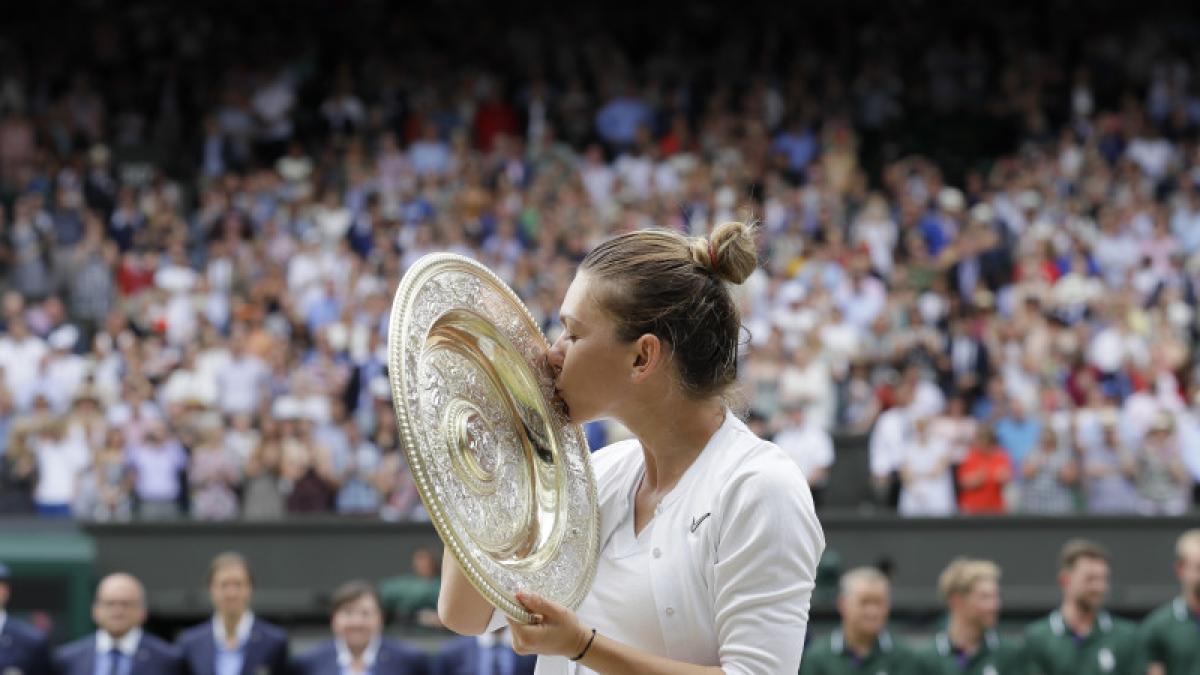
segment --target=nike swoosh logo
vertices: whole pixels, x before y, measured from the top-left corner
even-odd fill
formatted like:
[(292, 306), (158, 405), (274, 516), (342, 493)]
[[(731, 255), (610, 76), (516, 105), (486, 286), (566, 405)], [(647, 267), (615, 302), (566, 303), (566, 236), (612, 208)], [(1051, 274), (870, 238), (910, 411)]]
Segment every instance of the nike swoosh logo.
[(698, 518), (693, 518), (690, 528), (690, 532), (694, 533), (698, 528), (711, 514), (711, 511)]

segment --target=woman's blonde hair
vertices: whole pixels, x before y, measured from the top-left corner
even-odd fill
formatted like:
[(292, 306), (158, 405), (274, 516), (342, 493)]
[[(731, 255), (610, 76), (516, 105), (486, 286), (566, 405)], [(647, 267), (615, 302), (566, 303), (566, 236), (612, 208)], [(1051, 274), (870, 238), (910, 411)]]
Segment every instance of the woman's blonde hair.
[(944, 601), (952, 596), (969, 594), (979, 582), (984, 581), (998, 582), (1001, 575), (1000, 569), (993, 561), (963, 558), (957, 558), (941, 573), (939, 580), (939, 593)]
[(738, 343), (741, 324), (737, 307), (725, 283), (741, 284), (758, 266), (753, 227), (740, 222), (727, 222), (717, 227), (710, 237), (689, 238), (673, 231), (647, 230), (628, 233), (604, 242), (591, 251), (582, 262), (579, 270), (599, 282), (597, 299), (616, 324), (616, 338), (627, 343), (647, 334), (656, 335), (670, 350), (684, 391), (697, 399), (723, 394), (736, 380)]

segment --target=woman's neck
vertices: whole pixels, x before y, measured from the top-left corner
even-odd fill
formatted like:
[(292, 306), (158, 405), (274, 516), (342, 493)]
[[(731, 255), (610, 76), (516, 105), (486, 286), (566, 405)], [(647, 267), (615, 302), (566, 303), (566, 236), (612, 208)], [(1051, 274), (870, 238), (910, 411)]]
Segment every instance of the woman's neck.
[(665, 493), (673, 487), (695, 460), (725, 420), (725, 407), (718, 398), (696, 401), (680, 398), (665, 397), (658, 401), (640, 404), (632, 414), (621, 416), (620, 420), (640, 441), (644, 452), (646, 468), (644, 486), (652, 492)]
[(221, 613), (221, 622), (226, 638), (231, 640), (236, 637), (238, 627), (243, 616), (244, 612), (231, 613)]

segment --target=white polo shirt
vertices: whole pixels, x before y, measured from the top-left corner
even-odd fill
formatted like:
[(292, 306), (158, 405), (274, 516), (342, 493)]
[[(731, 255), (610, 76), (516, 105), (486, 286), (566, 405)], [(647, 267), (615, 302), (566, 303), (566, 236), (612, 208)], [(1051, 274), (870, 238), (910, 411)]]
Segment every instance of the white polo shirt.
[[(722, 667), (727, 675), (797, 672), (801, 658), (818, 561), (826, 544), (815, 513), (811, 493), (798, 466), (775, 445), (758, 438), (730, 412), (726, 419), (672, 491), (659, 502), (649, 535), (647, 564), (651, 597), (627, 597), (628, 601), (644, 608), (658, 624), (665, 649), (661, 656), (688, 663)], [(633, 439), (607, 446), (592, 456), (600, 506), (601, 556), (610, 556), (621, 540), (613, 535), (634, 506), (629, 496), (645, 465), (640, 443)], [(574, 675), (588, 672), (565, 657), (538, 657), (537, 675)], [(625, 644), (641, 641), (616, 630), (605, 636)], [(585, 599), (579, 617), (585, 626), (593, 626)], [(611, 590), (593, 587), (591, 596), (613, 598)]]

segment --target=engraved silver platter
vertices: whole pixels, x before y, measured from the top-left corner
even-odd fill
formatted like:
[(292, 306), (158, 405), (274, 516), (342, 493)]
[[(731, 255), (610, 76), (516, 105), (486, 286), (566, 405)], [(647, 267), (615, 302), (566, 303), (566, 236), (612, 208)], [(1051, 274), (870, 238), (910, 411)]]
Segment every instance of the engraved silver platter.
[(437, 252), (423, 257), (406, 272), (394, 297), (388, 336), (388, 375), (402, 443), (417, 489), (438, 533), (472, 584), (496, 607), (518, 621), (529, 622), (531, 617), (515, 599), (517, 591), (532, 591), (575, 610), (584, 598), (594, 578), (599, 549), (598, 512), (596, 489), (585, 436), (555, 402), (553, 380), (544, 356), (549, 345), (529, 312), (515, 293), (486, 267), (463, 256)]

